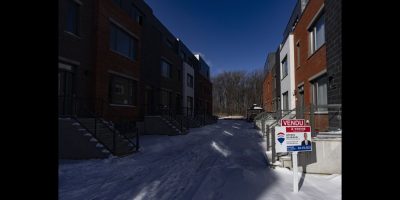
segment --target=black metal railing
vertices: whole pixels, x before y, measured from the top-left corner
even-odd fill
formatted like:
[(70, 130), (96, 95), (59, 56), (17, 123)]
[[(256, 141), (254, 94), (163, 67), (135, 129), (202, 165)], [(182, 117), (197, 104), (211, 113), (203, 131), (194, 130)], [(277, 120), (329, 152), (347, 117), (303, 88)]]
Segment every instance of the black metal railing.
[(269, 115), (273, 115), (275, 119), (275, 123), (270, 124), (269, 128), (274, 126), (279, 125), (281, 119), (286, 117), (290, 118), (305, 119), (307, 124), (311, 126), (311, 131), (313, 138), (320, 132), (335, 132), (341, 131), (342, 127), (341, 117), (342, 109), (341, 104), (335, 104), (317, 105), (311, 104), (306, 107), (300, 107), (290, 110), (279, 110), (275, 112), (264, 112), (257, 115), (254, 119), (257, 120), (263, 120)]
[(183, 114), (179, 114), (181, 113), (176, 111), (178, 109), (170, 108), (167, 106), (161, 105), (159, 106), (160, 114), (163, 118), (167, 120), (178, 128), (182, 133), (187, 131), (188, 129), (189, 131), (188, 118), (188, 117)]
[[(139, 132), (136, 127), (130, 130), (133, 134), (136, 139), (136, 142), (134, 142), (125, 134), (127, 130), (119, 130), (118, 127), (114, 127), (113, 122), (109, 122), (105, 121), (104, 116), (104, 110), (107, 106), (108, 102), (103, 99), (99, 98), (93, 99), (84, 98), (80, 98), (72, 96), (59, 96), (59, 116), (68, 116), (73, 118), (80, 123), (80, 125), (93, 135), (95, 139), (114, 155), (120, 154), (121, 153), (116, 151), (118, 146), (117, 137), (125, 139), (132, 146), (129, 148), (129, 152), (133, 150), (134, 147), (137, 152), (139, 149)], [(67, 106), (66, 108), (64, 102), (68, 102)], [(110, 143), (109, 139), (110, 135), (112, 138)], [(124, 128), (124, 126), (120, 126)]]

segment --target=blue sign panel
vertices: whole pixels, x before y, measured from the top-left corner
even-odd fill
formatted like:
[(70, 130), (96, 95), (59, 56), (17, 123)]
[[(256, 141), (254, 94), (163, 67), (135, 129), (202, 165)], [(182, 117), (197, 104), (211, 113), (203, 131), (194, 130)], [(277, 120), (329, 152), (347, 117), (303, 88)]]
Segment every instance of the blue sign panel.
[(311, 142), (309, 145), (305, 145), (301, 146), (303, 145), (293, 146), (287, 146), (287, 150), (290, 151), (312, 151), (312, 147)]

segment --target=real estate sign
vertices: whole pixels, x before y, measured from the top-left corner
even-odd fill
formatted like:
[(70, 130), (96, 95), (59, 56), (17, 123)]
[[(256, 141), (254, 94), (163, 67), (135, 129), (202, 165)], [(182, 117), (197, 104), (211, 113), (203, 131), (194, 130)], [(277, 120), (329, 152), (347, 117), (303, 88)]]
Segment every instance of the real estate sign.
[(305, 120), (303, 119), (281, 119), (281, 126), (305, 126), (306, 124), (305, 125)]
[(275, 126), (275, 146), (276, 152), (287, 152), (308, 151), (312, 151), (311, 134), (311, 126), (304, 126), (304, 120), (288, 120), (286, 119), (281, 121), (281, 126)]

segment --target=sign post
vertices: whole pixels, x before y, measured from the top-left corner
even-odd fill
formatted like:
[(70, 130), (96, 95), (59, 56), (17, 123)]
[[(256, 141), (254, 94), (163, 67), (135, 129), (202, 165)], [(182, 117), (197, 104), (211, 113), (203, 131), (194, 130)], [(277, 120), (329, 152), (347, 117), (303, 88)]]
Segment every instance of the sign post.
[(312, 151), (311, 134), (311, 127), (306, 125), (304, 119), (281, 119), (281, 126), (275, 126), (275, 146), (276, 152), (291, 152), (292, 156), (293, 180), (293, 192), (298, 193), (298, 152), (307, 151)]
[(293, 168), (293, 192), (297, 193), (298, 191), (298, 161), (297, 163), (298, 159), (298, 152), (296, 151), (294, 152), (292, 152)]

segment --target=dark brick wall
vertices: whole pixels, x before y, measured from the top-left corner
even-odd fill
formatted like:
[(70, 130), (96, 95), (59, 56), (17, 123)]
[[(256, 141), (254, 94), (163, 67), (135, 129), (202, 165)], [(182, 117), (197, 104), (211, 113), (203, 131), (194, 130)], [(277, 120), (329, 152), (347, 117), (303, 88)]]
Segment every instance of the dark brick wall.
[[(142, 51), (141, 80), (141, 90), (144, 91), (147, 89), (149, 92), (149, 99), (146, 103), (144, 97), (140, 101), (142, 105), (146, 104), (149, 108), (149, 110), (155, 110), (161, 103), (161, 88), (172, 91), (171, 95), (171, 109), (176, 110), (176, 95), (182, 95), (182, 79), (179, 79), (179, 73), (182, 73), (182, 62), (179, 57), (178, 52), (178, 42), (175, 36), (169, 32), (169, 30), (154, 16), (150, 7), (143, 1), (137, 0), (139, 1), (135, 1), (137, 6), (145, 16), (142, 33)], [(166, 78), (161, 75), (161, 60), (164, 59), (171, 64), (171, 78)], [(167, 38), (172, 43), (173, 47), (171, 48), (167, 46), (166, 42)]]
[(195, 84), (195, 92), (194, 90), (195, 98), (195, 113), (202, 112), (205, 110), (209, 115), (213, 114), (213, 103), (212, 86), (213, 88), (211, 81), (205, 76), (204, 72), (201, 71), (201, 66), (202, 64), (204, 68), (209, 68), (208, 64), (204, 61), (202, 57), (200, 55), (199, 59), (200, 60), (196, 59), (198, 61), (196, 64), (194, 68), (195, 74), (194, 80)]
[[(341, 0), (325, 0), (325, 22), (326, 40), (327, 62), (327, 73), (329, 78), (328, 87), (328, 104), (341, 104), (342, 95), (342, 11), (341, 6), (342, 8)], [(330, 127), (339, 127), (339, 120), (333, 112), (336, 109), (332, 109), (332, 113), (330, 113)]]
[[(307, 27), (311, 22), (316, 14), (323, 4), (325, 0), (310, 0), (300, 18), (299, 21), (294, 30), (294, 38), (295, 74), (295, 80), (296, 94), (298, 90), (297, 86), (304, 81), (304, 101), (305, 107), (309, 107), (312, 101), (312, 95), (311, 84), (308, 79), (325, 69), (326, 69), (326, 43), (321, 46), (320, 48), (310, 55), (309, 50), (310, 46), (309, 37), (309, 33)], [(298, 50), (296, 46), (297, 42), (301, 43), (300, 44), (300, 63), (298, 62), (297, 55)]]
[(63, 60), (62, 58), (81, 63), (79, 65), (75, 65), (74, 74), (74, 85), (75, 95), (80, 98), (85, 99), (85, 104), (88, 103), (89, 98), (93, 96), (94, 86), (93, 82), (94, 80), (94, 38), (93, 36), (94, 32), (94, 0), (81, 0), (82, 4), (79, 9), (79, 31), (77, 36), (71, 34), (66, 31), (66, 24), (67, 8), (69, 0), (59, 0), (58, 25), (58, 49), (59, 61), (68, 64), (74, 64)]
[[(95, 37), (96, 37), (96, 81), (95, 79), (96, 86), (95, 93), (97, 99), (103, 99), (108, 104), (100, 106), (100, 102), (96, 101), (97, 109), (102, 108), (106, 118), (113, 120), (123, 119), (138, 120), (140, 117), (139, 109), (140, 105), (133, 106), (113, 106), (109, 105), (109, 94), (110, 70), (132, 77), (138, 82), (140, 77), (141, 51), (138, 47), (137, 60), (131, 60), (111, 50), (109, 45), (110, 43), (110, 28), (111, 24), (110, 17), (136, 36), (138, 41), (138, 46), (141, 47), (141, 30), (142, 28), (136, 21), (132, 20), (128, 14), (110, 0), (105, 0), (103, 1), (97, 1), (97, 12), (96, 19), (97, 25)], [(143, 96), (139, 90), (136, 97), (136, 102), (139, 102), (139, 98)]]
[(274, 77), (275, 69), (274, 70), (276, 59), (275, 60), (276, 53), (274, 52), (268, 54), (266, 64), (265, 75), (263, 85), (263, 91), (262, 95), (263, 105), (262, 105), (264, 110), (272, 113), (274, 104), (273, 105), (273, 100), (275, 96), (273, 85), (273, 81), (275, 81)]
[(341, 0), (325, 0), (325, 4), (326, 28), (325, 26), (326, 33), (326, 37), (327, 65), (327, 69), (328, 77), (332, 77), (329, 83), (328, 88), (328, 104), (341, 104), (341, 90), (342, 86), (341, 82), (342, 72), (342, 27), (341, 4)]
[(263, 86), (263, 90), (262, 95), (263, 104), (262, 106), (265, 111), (271, 112), (272, 110), (272, 94), (273, 96), (272, 87), (272, 71), (268, 71), (264, 78)]
[(213, 112), (212, 105), (213, 101), (212, 96), (212, 83), (205, 77), (195, 68), (195, 96), (195, 113), (202, 113), (205, 109), (207, 113), (211, 115)]
[[(275, 52), (275, 63), (273, 69), (272, 67), (273, 81), (275, 81), (276, 86), (274, 90), (272, 98), (274, 106), (274, 111), (276, 111), (280, 106), (281, 85), (280, 82), (280, 63), (279, 46)], [(278, 104), (278, 108), (277, 106)]]
[[(182, 61), (179, 56), (178, 51), (178, 42), (173, 34), (154, 16), (151, 8), (142, 0), (132, 0), (132, 2), (144, 15), (144, 23), (141, 25), (131, 18), (127, 12), (119, 7), (111, 0), (93, 1), (95, 0), (81, 0), (82, 4), (80, 12), (80, 32), (78, 37), (72, 35), (64, 31), (68, 0), (60, 0), (59, 7), (59, 56), (81, 63), (76, 68), (76, 85), (78, 96), (91, 99), (89, 104), (99, 110), (101, 108), (102, 112), (106, 114), (108, 119), (117, 116), (120, 118), (128, 118), (132, 120), (142, 120), (145, 113), (144, 106), (150, 102), (149, 106), (155, 109), (161, 104), (161, 89), (172, 91), (171, 102), (172, 109), (176, 110), (176, 95), (182, 95), (182, 74)], [(96, 99), (101, 99), (107, 102), (109, 97), (109, 92), (110, 70), (132, 77), (136, 80), (138, 85), (137, 100), (137, 105), (132, 107), (101, 105)], [(111, 18), (127, 29), (137, 37), (139, 49), (137, 55), (137, 60), (133, 61), (110, 50), (109, 44), (110, 32), (110, 18)], [(196, 87), (202, 92), (197, 92), (205, 107), (212, 108), (212, 89), (210, 80), (199, 80), (201, 87)], [(171, 63), (171, 78), (165, 78), (161, 76), (161, 59), (164, 58)], [(165, 42), (167, 38), (172, 42), (173, 48), (168, 47)], [(148, 91), (150, 101), (145, 101), (146, 91)], [(193, 58), (193, 59), (196, 63), (198, 59)], [(213, 109), (209, 109), (211, 113)]]

